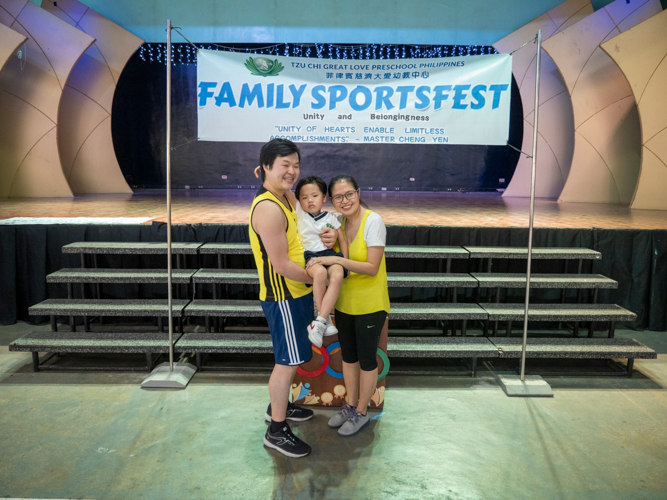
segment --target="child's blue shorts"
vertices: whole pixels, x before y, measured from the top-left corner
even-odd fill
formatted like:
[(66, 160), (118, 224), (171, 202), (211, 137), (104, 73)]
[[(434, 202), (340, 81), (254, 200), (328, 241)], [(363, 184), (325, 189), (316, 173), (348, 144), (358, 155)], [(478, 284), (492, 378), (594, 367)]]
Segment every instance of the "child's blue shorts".
[[(337, 252), (332, 249), (327, 249), (319, 252), (314, 252), (306, 250), (304, 253), (306, 264), (313, 258), (318, 257), (334, 256), (345, 257), (341, 252)], [(344, 271), (344, 279), (350, 274), (347, 268), (343, 267)]]
[(275, 360), (276, 364), (295, 366), (311, 360), (313, 353), (311, 343), (308, 338), (307, 328), (314, 319), (314, 309), (313, 294), (311, 293), (299, 298), (281, 301), (260, 301), (267, 320), (272, 339)]

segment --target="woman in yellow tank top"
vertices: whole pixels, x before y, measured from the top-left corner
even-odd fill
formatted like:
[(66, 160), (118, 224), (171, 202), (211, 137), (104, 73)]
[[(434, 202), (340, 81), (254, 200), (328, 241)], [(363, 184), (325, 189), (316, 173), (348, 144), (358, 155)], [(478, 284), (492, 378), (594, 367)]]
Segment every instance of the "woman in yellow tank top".
[(338, 433), (343, 436), (350, 436), (360, 431), (371, 420), (367, 413), (368, 404), (377, 384), (378, 368), (376, 356), (380, 335), (387, 322), (387, 317), (390, 311), (384, 248), (386, 244), (386, 227), (378, 214), (362, 206), (358, 184), (353, 177), (343, 174), (333, 178), (330, 182), (328, 191), (335, 208), (343, 215), (342, 228), (348, 244), (349, 259), (338, 257), (323, 257), (311, 259), (309, 265), (319, 264), (326, 265), (339, 264), (351, 272), (343, 282), (335, 309), (336, 324), (343, 358), (343, 370), (348, 402), (343, 403), (343, 409), (329, 420), (329, 427), (339, 428)]

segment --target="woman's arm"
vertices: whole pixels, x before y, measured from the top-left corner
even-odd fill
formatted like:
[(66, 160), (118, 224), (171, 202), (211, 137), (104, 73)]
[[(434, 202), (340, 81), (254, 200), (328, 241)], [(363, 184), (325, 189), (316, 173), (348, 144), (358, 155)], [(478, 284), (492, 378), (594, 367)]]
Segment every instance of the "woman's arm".
[(337, 264), (341, 265), (350, 271), (358, 274), (362, 274), (370, 276), (375, 276), (379, 269), (384, 253), (384, 247), (378, 246), (374, 246), (367, 249), (367, 262), (361, 262), (335, 256), (331, 257), (322, 257), (312, 258), (308, 263), (307, 268), (318, 263), (326, 266)]
[(339, 245), (340, 251), (344, 256), (347, 260), (349, 258), (348, 251), (348, 244), (346, 240), (345, 236), (341, 228), (340, 227), (336, 230), (338, 243)]

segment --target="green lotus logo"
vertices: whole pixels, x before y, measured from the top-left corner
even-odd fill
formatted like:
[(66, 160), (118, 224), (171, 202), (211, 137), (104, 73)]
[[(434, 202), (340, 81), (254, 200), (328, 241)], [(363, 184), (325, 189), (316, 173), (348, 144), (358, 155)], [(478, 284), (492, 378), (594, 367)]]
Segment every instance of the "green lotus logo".
[(253, 58), (249, 57), (245, 63), (245, 67), (250, 71), (252, 75), (265, 77), (278, 75), (284, 68), (282, 64), (277, 59), (273, 60), (262, 57)]

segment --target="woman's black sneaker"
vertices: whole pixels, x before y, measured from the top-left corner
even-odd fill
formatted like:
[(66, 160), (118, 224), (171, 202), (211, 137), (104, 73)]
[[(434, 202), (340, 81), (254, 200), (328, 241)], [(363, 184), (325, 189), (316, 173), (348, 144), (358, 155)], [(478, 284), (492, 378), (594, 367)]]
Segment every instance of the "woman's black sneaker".
[[(304, 408), (299, 407), (290, 402), (288, 405), (286, 413), (286, 419), (294, 421), (305, 421), (311, 419), (315, 413), (312, 410)], [(269, 404), (265, 416), (265, 420), (270, 423), (272, 419), (271, 404)]]
[(308, 455), (311, 451), (311, 447), (294, 435), (291, 430), (288, 424), (285, 424), (280, 430), (274, 433), (271, 432), (271, 427), (269, 426), (264, 437), (264, 445), (270, 448), (272, 448), (289, 457), (298, 458)]

